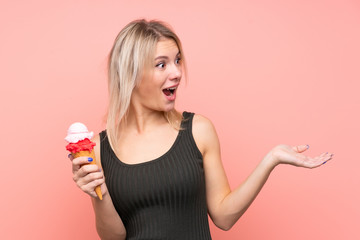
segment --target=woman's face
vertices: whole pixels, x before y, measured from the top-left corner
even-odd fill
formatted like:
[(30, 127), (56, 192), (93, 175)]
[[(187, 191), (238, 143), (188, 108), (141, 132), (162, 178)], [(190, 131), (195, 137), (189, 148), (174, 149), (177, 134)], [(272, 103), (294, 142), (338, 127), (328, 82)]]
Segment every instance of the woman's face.
[(131, 101), (134, 106), (141, 106), (151, 110), (164, 111), (169, 111), (173, 109), (175, 104), (176, 94), (182, 75), (181, 58), (179, 50), (175, 41), (171, 39), (163, 39), (158, 42), (157, 45), (151, 71), (145, 74), (144, 75), (139, 85), (134, 90), (132, 94)]

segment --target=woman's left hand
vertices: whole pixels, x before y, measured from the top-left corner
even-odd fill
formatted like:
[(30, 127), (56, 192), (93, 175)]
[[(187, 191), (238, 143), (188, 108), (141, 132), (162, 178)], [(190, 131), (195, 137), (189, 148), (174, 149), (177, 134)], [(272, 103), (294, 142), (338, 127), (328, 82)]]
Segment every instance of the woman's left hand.
[(302, 153), (306, 151), (309, 147), (308, 145), (301, 145), (292, 147), (287, 145), (278, 145), (270, 151), (268, 155), (272, 158), (276, 165), (279, 164), (288, 164), (300, 167), (311, 168), (315, 168), (320, 166), (332, 159), (333, 154), (327, 152), (320, 155), (314, 158), (306, 156)]

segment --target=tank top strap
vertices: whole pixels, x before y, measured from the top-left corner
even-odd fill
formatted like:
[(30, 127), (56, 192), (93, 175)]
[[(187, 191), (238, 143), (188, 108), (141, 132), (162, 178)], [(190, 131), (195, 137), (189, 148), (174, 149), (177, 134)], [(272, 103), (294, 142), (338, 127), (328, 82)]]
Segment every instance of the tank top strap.
[(191, 133), (192, 127), (192, 122), (194, 115), (194, 113), (190, 112), (188, 112), (184, 111), (182, 115), (183, 115), (183, 119), (182, 121), (181, 128), (187, 131), (190, 131)]
[(99, 133), (100, 139), (100, 148), (101, 164), (105, 174), (107, 171), (109, 167), (109, 159), (111, 156), (110, 150), (111, 150), (110, 144), (108, 140), (106, 130), (104, 130)]
[(104, 145), (108, 146), (106, 145), (110, 145), (108, 141), (107, 136), (106, 130), (104, 130), (99, 133), (100, 139), (100, 145), (101, 143), (100, 148), (101, 146), (104, 147), (106, 146)]
[(103, 140), (105, 138), (106, 134), (106, 130), (104, 130), (99, 133), (100, 139), (101, 140)]
[(198, 148), (194, 138), (193, 135), (192, 130), (193, 124), (193, 120), (195, 113), (191, 112), (188, 112), (184, 111), (183, 114), (183, 118), (181, 126), (181, 130), (183, 135), (182, 141), (186, 141), (185, 142), (181, 144), (183, 144), (186, 142), (187, 145), (190, 146), (194, 154), (200, 159), (202, 159), (202, 154)]

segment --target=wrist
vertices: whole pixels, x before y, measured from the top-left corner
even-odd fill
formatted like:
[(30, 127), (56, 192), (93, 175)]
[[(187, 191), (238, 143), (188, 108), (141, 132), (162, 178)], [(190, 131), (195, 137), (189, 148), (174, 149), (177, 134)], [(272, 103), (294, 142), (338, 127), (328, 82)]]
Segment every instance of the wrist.
[(274, 169), (277, 165), (281, 164), (280, 163), (277, 158), (276, 158), (272, 152), (271, 150), (264, 158), (263, 160), (264, 164), (265, 164), (272, 169)]

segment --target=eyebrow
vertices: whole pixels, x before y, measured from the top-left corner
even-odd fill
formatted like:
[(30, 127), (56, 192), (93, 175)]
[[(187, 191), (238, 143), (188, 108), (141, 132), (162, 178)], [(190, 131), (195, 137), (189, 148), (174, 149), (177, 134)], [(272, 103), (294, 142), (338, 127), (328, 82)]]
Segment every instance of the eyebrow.
[[(155, 60), (160, 59), (169, 59), (169, 57), (167, 56), (159, 56), (155, 58)], [(178, 56), (180, 55), (180, 51), (175, 55)]]

